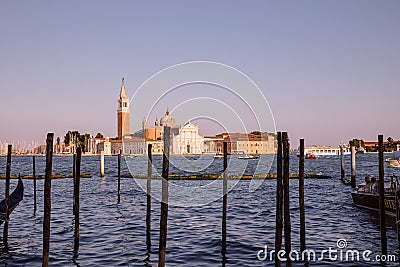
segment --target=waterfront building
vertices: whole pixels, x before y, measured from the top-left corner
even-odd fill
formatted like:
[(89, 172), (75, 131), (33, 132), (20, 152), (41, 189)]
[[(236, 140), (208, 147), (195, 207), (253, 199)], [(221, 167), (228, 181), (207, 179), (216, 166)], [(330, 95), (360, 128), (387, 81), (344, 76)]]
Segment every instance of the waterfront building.
[(218, 152), (222, 152), (223, 146), (223, 142), (227, 142), (227, 149), (228, 153), (233, 154), (275, 154), (275, 135), (268, 133), (253, 134), (235, 133), (222, 133), (215, 136), (221, 139), (215, 142), (216, 149)]
[[(340, 146), (313, 146), (311, 147), (305, 147), (304, 150), (304, 154), (311, 154), (317, 156), (331, 156), (340, 155)], [(342, 145), (344, 150), (344, 154), (346, 155), (350, 155), (351, 154), (350, 147), (346, 145)]]
[(205, 136), (203, 139), (203, 153), (208, 154), (212, 154), (223, 153), (222, 147), (221, 143), (222, 144), (224, 140), (224, 138), (220, 136)]

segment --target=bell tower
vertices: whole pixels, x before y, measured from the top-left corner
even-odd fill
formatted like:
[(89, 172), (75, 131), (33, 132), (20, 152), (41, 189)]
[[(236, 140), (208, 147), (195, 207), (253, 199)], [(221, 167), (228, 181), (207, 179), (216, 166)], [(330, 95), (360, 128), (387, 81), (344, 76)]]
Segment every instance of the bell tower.
[(123, 136), (129, 135), (130, 133), (130, 121), (129, 104), (129, 100), (126, 94), (126, 90), (124, 84), (124, 78), (122, 78), (122, 82), (119, 99), (118, 100), (117, 116), (118, 132), (118, 140), (122, 140)]

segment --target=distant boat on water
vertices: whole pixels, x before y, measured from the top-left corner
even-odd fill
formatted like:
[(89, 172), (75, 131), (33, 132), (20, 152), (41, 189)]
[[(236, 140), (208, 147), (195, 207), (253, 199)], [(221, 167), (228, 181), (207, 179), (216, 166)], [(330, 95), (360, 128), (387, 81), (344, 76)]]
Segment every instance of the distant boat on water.
[[(305, 147), (304, 150), (304, 154), (306, 155), (308, 154), (316, 156), (314, 157), (333, 156), (339, 156), (340, 154), (340, 146), (335, 147), (333, 146), (314, 146), (310, 147)], [(342, 146), (344, 151), (344, 155), (351, 155), (351, 152), (349, 146)], [(299, 151), (297, 154), (298, 158), (300, 156)]]
[(213, 157), (216, 159), (220, 159), (224, 158), (224, 155), (221, 153), (215, 153), (217, 154)]
[(257, 155), (242, 155), (244, 156), (239, 156), (238, 159), (242, 159), (249, 160), (257, 159), (260, 157)]
[(305, 155), (305, 159), (314, 160), (317, 158), (314, 154), (310, 153), (308, 153)]
[(363, 147), (359, 146), (356, 150), (356, 154), (364, 154), (365, 153), (365, 149)]
[(388, 163), (388, 167), (396, 168), (400, 168), (400, 151), (394, 151), (393, 153), (393, 157), (389, 158), (388, 157), (385, 161)]

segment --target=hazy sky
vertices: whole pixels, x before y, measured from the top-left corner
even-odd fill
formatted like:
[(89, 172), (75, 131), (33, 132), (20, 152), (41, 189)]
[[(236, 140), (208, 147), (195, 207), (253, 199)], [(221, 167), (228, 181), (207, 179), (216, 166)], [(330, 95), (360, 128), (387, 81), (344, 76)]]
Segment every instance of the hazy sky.
[[(287, 130), (295, 147), (299, 138), (305, 138), (307, 144), (335, 144), (356, 137), (374, 141), (380, 133), (400, 140), (400, 126), (398, 122), (400, 90), (400, 1), (170, 1), (166, 2), (130, 1), (97, 1), (0, 1), (1, 48), (0, 53), (0, 141), (34, 140), (42, 141), (49, 130), (62, 137), (68, 129), (95, 134), (99, 131), (110, 137), (116, 137), (116, 106), (122, 77), (124, 77), (128, 95), (132, 96), (139, 86), (152, 75), (169, 66), (195, 60), (219, 62), (234, 67), (247, 75), (259, 86), (271, 107), (277, 130)], [(203, 134), (218, 133), (221, 127), (205, 123)], [(167, 101), (155, 110), (161, 117), (168, 105)], [(147, 115), (143, 113), (130, 115), (142, 118)], [(187, 118), (177, 118), (182, 124)], [(190, 93), (182, 93), (190, 98)]]

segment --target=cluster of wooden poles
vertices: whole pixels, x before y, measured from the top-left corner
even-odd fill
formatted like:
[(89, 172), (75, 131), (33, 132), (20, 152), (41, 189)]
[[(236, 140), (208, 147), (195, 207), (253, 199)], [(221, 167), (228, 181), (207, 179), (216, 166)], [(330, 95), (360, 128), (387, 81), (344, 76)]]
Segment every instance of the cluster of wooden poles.
[[(289, 253), (291, 249), (291, 235), (289, 177), (289, 165), (290, 145), (287, 132), (277, 132), (277, 166), (276, 209), (275, 256), (275, 266), (282, 266), (278, 254), (282, 247), (282, 231), (284, 231), (285, 245), (285, 252)], [(165, 267), (167, 234), (169, 171), (170, 127), (164, 127), (164, 146), (162, 176), (162, 189), (158, 267)], [(51, 181), (54, 133), (48, 133), (46, 141), (46, 165), (44, 185), (44, 207), (43, 230), (43, 249), (42, 266), (48, 266), (50, 246), (50, 225), (51, 203)], [(77, 152), (73, 159), (73, 177), (74, 193), (73, 202), (74, 226), (74, 258), (76, 258), (79, 250), (79, 201), (81, 154), (81, 148), (77, 148)], [(383, 153), (383, 135), (378, 135), (379, 149), (379, 187), (380, 225), (381, 233), (382, 255), (387, 255), (387, 246), (384, 201), (384, 176)], [(300, 248), (302, 255), (306, 248), (305, 212), (304, 199), (304, 139), (300, 139), (299, 178), (300, 237)], [(227, 242), (226, 234), (227, 224), (227, 182), (228, 178), (227, 143), (223, 142), (224, 162), (222, 212), (222, 243), (221, 254), (225, 260)], [(148, 144), (147, 202), (146, 219), (146, 244), (149, 250), (151, 246), (151, 187), (152, 165), (152, 145)], [(11, 162), (11, 144), (8, 148), (6, 175), (6, 190), (5, 199), (6, 205), (3, 237), (4, 249), (8, 248), (9, 195)], [(120, 203), (121, 152), (118, 156), (118, 203)], [(36, 190), (35, 157), (33, 157), (34, 203), (34, 215), (36, 212)], [(104, 155), (101, 155), (101, 176), (104, 177)], [(341, 163), (341, 174), (344, 178), (344, 157), (342, 152)], [(287, 257), (286, 266), (292, 265), (290, 257)], [(354, 186), (355, 184), (355, 166), (352, 170), (352, 181), (354, 173)], [(398, 226), (398, 236), (400, 241), (400, 232)], [(397, 207), (399, 202), (396, 198)]]
[[(355, 148), (354, 146), (350, 146), (351, 156), (351, 177), (350, 184), (354, 189), (356, 186), (356, 156), (355, 158), (356, 153)], [(342, 182), (345, 178), (345, 169), (344, 146), (341, 145), (340, 147), (341, 165), (341, 176)]]
[[(279, 131), (278, 136), (277, 186), (276, 237), (275, 250), (280, 251), (282, 243), (282, 203), (284, 203), (284, 213), (285, 247), (286, 251), (290, 251), (290, 231), (289, 192), (289, 143), (287, 133), (280, 133)], [(164, 146), (162, 176), (162, 191), (160, 225), (158, 267), (165, 267), (167, 234), (169, 171), (170, 127), (164, 127)], [(48, 132), (46, 142), (46, 164), (44, 184), (44, 206), (43, 229), (43, 247), (42, 266), (48, 266), (49, 262), (50, 242), (51, 187), (52, 162), (53, 154), (53, 142), (54, 134)], [(74, 258), (78, 256), (80, 231), (79, 226), (79, 202), (80, 180), (81, 154), (81, 148), (77, 148), (77, 153), (73, 157), (73, 180), (74, 192), (73, 203), (74, 225), (74, 249), (73, 247)], [(223, 167), (223, 179), (222, 220), (221, 255), (226, 262), (227, 234), (227, 189), (228, 171), (227, 142), (223, 142), (223, 149), (224, 156)], [(300, 139), (300, 161), (299, 178), (300, 198), (301, 248), (305, 251), (305, 229), (304, 206), (304, 140)], [(148, 144), (148, 151), (147, 199), (146, 222), (146, 244), (149, 250), (151, 246), (151, 187), (152, 165), (152, 145)], [(6, 202), (8, 205), (10, 171), (11, 167), (11, 148), (8, 149), (9, 153), (7, 158), (6, 185)], [(34, 202), (34, 214), (36, 214), (36, 188), (35, 157), (33, 157)], [(118, 203), (120, 203), (120, 189), (121, 153), (118, 156)], [(3, 242), (7, 248), (8, 223), (8, 219), (6, 219), (4, 228), (3, 237)], [(104, 177), (104, 155), (101, 155), (101, 167), (100, 176)], [(280, 266), (280, 262), (278, 258), (275, 262), (276, 266)], [(8, 210), (6, 207), (6, 218), (8, 217)], [(283, 160), (283, 170), (282, 167), (282, 158)], [(286, 263), (290, 266), (290, 262)]]
[[(43, 227), (43, 243), (42, 266), (49, 266), (50, 237), (50, 225), (51, 203), (51, 180), (52, 168), (53, 146), (54, 133), (48, 133), (46, 141), (46, 164), (44, 186), (44, 204)], [(80, 175), (81, 153), (81, 148), (77, 148), (77, 153), (73, 158), (73, 183), (74, 187), (73, 200), (74, 228), (74, 249), (73, 247), (74, 258), (77, 258), (79, 247), (79, 197)], [(12, 147), (10, 144), (8, 147), (6, 172), (5, 217), (3, 236), (3, 242), (5, 250), (8, 251), (8, 233), (9, 211), (9, 191), (10, 183), (11, 161), (11, 155)], [(34, 191), (34, 215), (36, 215), (37, 208), (36, 195), (36, 175), (35, 156), (33, 156), (33, 179)]]
[[(291, 252), (291, 231), (290, 208), (289, 176), (289, 167), (290, 145), (287, 132), (277, 132), (277, 176), (276, 199), (276, 213), (275, 248), (275, 266), (281, 266), (281, 260), (282, 256), (286, 257), (286, 266), (292, 266), (291, 258), (286, 256)], [(302, 254), (306, 249), (306, 240), (305, 217), (304, 194), (304, 139), (300, 139), (299, 176), (299, 199), (300, 221), (300, 249)], [(284, 250), (286, 255), (278, 255), (282, 250), (282, 230), (284, 230), (285, 244), (285, 248)]]

